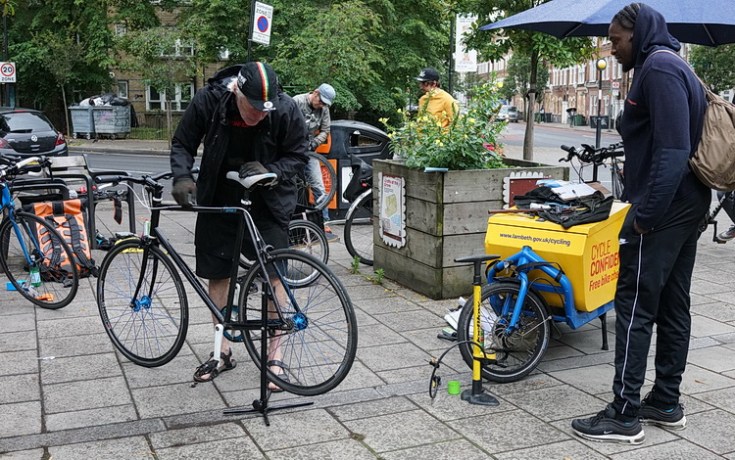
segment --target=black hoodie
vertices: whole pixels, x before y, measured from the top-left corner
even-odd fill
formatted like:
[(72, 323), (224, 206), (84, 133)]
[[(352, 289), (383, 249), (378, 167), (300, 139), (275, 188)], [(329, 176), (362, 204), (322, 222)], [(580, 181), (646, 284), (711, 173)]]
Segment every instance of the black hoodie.
[[(642, 4), (636, 20), (632, 47), (636, 59), (634, 77), (626, 101), (620, 129), (625, 148), (625, 186), (624, 199), (635, 205), (635, 221), (643, 230), (651, 230), (662, 222), (673, 200), (694, 192), (703, 193), (704, 186), (689, 169), (688, 160), (701, 138), (703, 119), (706, 106), (705, 94), (700, 82), (687, 63), (675, 53), (681, 48), (679, 42), (669, 34), (663, 15)], [(672, 52), (655, 52), (660, 50), (667, 50)]]
[[(229, 142), (230, 131), (227, 120), (227, 111), (235, 106), (234, 94), (227, 86), (238, 75), (241, 66), (237, 65), (220, 70), (209, 80), (207, 85), (196, 93), (173, 135), (170, 160), (175, 181), (185, 177), (191, 177), (191, 170), (198, 147), (204, 138), (204, 147), (197, 184), (197, 204), (208, 206), (212, 204)], [(296, 189), (290, 179), (304, 169), (308, 160), (306, 127), (301, 112), (294, 101), (287, 95), (279, 91), (276, 110), (269, 113), (267, 117), (256, 126), (257, 136), (250, 149), (255, 158), (270, 171), (278, 174), (279, 182), (275, 188), (259, 190), (271, 212), (282, 226), (286, 229), (296, 206)]]

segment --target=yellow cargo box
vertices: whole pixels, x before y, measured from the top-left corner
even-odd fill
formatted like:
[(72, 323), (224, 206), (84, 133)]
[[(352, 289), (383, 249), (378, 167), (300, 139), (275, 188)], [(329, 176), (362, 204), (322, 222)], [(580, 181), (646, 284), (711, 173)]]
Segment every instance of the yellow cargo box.
[[(516, 253), (524, 246), (529, 246), (539, 255), (549, 262), (559, 263), (573, 286), (575, 308), (581, 311), (592, 311), (614, 299), (617, 278), (619, 272), (618, 235), (630, 204), (615, 202), (607, 220), (595, 223), (578, 225), (565, 229), (560, 225), (547, 221), (543, 221), (525, 214), (494, 214), (488, 220), (488, 227), (485, 239), (485, 248), (487, 254), (499, 254), (504, 258)], [(558, 294), (542, 293), (549, 306), (563, 307), (563, 301)], [(539, 270), (534, 270), (529, 276), (530, 280), (539, 276), (553, 282)]]

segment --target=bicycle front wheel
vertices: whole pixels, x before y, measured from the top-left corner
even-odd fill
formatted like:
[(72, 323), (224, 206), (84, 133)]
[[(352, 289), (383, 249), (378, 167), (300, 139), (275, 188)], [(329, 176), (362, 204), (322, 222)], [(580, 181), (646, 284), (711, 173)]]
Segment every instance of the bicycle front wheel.
[[(534, 293), (529, 290), (521, 308), (520, 317), (516, 324), (512, 323), (513, 307), (519, 295), (519, 284), (514, 282), (494, 282), (481, 288), (480, 323), (484, 338), (485, 353), (496, 352), (496, 362), (482, 367), (482, 376), (489, 380), (501, 383), (514, 382), (528, 375), (540, 362), (548, 346), (550, 338), (550, 318), (541, 299)], [(466, 302), (458, 321), (458, 342), (473, 340), (473, 299), (472, 295)], [(462, 343), (459, 347), (464, 360), (471, 368), (473, 361), (472, 351), (474, 347), (468, 343)]]
[(318, 162), (321, 174), (322, 182), (325, 189), (326, 195), (316, 200), (306, 171), (302, 174), (297, 175), (294, 179), (296, 186), (298, 197), (298, 202), (306, 205), (315, 210), (320, 211), (328, 205), (336, 193), (337, 183), (336, 173), (334, 168), (324, 155), (313, 152), (307, 152), (310, 161), (315, 160)]
[(373, 265), (373, 200), (372, 190), (367, 190), (360, 195), (351, 205), (347, 213), (344, 230), (344, 236), (346, 248), (352, 257), (358, 257), (361, 263), (368, 265)]
[[(272, 326), (266, 334), (269, 350), (268, 361), (277, 360), (284, 363), (283, 369), (277, 374), (268, 369), (267, 373), (270, 381), (284, 390), (299, 395), (311, 396), (325, 393), (336, 387), (347, 375), (353, 363), (357, 347), (357, 327), (354, 309), (344, 288), (340, 282), (326, 266), (314, 258), (294, 250), (272, 250), (268, 270), (278, 270), (283, 287), (283, 292), (276, 291), (277, 298), (284, 299), (281, 314), (283, 321), (279, 320), (269, 295), (265, 293), (267, 284), (262, 269), (256, 265), (246, 274), (241, 287), (239, 305), (247, 320), (261, 320), (265, 303), (269, 311), (269, 322)], [(260, 352), (263, 335), (260, 330), (249, 330), (244, 333), (244, 342), (248, 352), (259, 368), (263, 365)], [(309, 286), (296, 286), (288, 282), (287, 272), (293, 278), (299, 278), (292, 273), (300, 271), (320, 274)]]
[[(77, 292), (79, 280), (75, 263), (68, 263), (64, 270), (56, 266), (55, 260), (75, 261), (73, 252), (61, 236), (49, 223), (35, 215), (23, 212), (16, 212), (13, 221), (7, 216), (0, 226), (0, 267), (18, 293), (37, 306), (48, 309), (57, 309), (68, 305), (74, 298)], [(39, 271), (39, 278), (31, 279), (31, 271)]]
[(97, 285), (97, 300), (99, 312), (105, 329), (113, 344), (126, 358), (140, 366), (155, 367), (166, 364), (176, 356), (185, 341), (188, 325), (188, 308), (186, 294), (180, 277), (172, 261), (159, 247), (136, 238), (131, 238), (122, 241), (113, 247), (103, 259)]

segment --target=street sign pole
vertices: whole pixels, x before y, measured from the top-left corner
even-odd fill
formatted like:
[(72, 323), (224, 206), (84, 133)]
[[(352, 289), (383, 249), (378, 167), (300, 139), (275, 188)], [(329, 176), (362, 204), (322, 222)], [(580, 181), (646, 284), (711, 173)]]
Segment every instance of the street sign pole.
[(248, 46), (247, 51), (247, 61), (250, 62), (252, 58), (252, 47), (253, 35), (255, 12), (256, 0), (251, 0), (249, 28)]

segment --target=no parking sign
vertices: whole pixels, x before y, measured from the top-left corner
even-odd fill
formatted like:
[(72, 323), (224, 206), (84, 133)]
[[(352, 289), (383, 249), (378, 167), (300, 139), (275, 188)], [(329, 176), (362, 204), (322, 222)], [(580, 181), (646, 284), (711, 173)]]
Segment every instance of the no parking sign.
[(14, 62), (0, 62), (0, 83), (16, 83), (16, 68)]
[(253, 18), (252, 41), (265, 45), (269, 45), (270, 41), (272, 19), (273, 13), (273, 6), (262, 3), (255, 2)]

